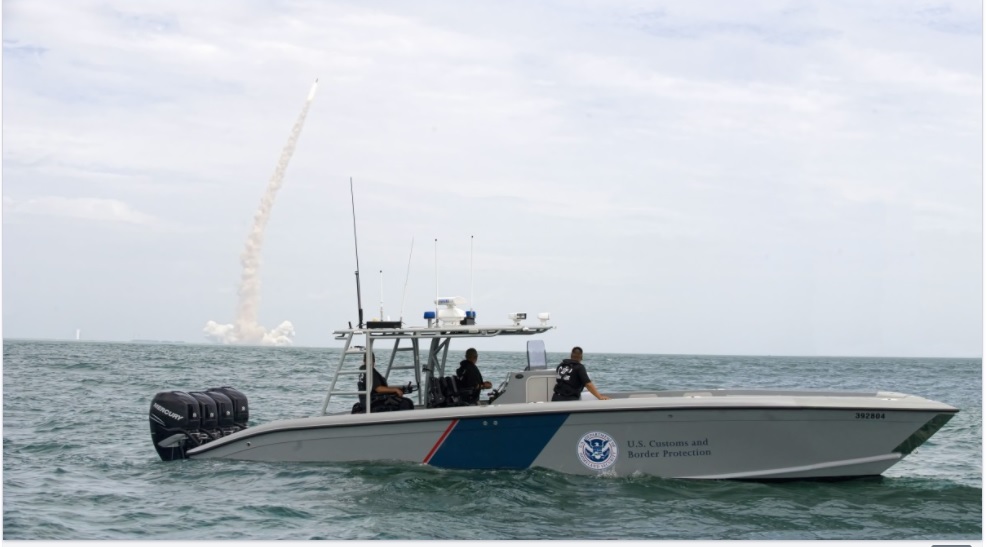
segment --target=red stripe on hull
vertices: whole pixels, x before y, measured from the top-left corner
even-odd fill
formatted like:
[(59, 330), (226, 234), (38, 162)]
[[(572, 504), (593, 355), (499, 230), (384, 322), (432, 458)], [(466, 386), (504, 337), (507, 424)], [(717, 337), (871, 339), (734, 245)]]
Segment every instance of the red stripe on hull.
[(433, 456), (437, 450), (441, 445), (458, 422), (458, 419), (453, 419), (450, 423), (444, 432), (430, 451), (422, 463), (428, 464)]

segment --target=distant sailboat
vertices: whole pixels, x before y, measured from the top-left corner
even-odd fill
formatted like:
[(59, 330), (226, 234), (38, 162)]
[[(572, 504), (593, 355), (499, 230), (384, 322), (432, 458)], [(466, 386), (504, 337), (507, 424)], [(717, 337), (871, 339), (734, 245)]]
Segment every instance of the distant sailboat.
[(76, 331), (75, 340), (78, 341), (80, 340), (81, 330), (82, 329), (77, 329)]

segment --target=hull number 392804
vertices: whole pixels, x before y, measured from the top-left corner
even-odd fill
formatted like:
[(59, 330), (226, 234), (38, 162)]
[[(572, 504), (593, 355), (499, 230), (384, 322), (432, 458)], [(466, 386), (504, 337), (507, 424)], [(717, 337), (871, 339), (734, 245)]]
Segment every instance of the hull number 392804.
[(876, 419), (881, 420), (885, 419), (885, 413), (879, 412), (856, 412), (855, 415), (855, 419), (860, 419), (871, 420)]

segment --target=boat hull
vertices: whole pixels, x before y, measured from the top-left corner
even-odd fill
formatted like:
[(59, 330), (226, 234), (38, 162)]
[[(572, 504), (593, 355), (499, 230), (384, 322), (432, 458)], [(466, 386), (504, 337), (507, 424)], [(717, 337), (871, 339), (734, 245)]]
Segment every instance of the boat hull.
[(897, 408), (881, 408), (874, 400), (846, 398), (836, 401), (797, 401), (789, 397), (740, 397), (733, 401), (662, 399), (649, 400), (583, 401), (560, 403), (534, 403), (317, 417), (275, 422), (245, 430), (189, 451), (189, 459), (222, 458), (259, 461), (334, 462), (390, 460), (461, 469), (512, 469), (543, 468), (571, 474), (628, 476), (640, 474), (677, 478), (722, 479), (772, 479), (827, 478), (879, 475), (921, 444), (952, 417), (956, 408), (918, 398), (909, 406), (898, 401)]

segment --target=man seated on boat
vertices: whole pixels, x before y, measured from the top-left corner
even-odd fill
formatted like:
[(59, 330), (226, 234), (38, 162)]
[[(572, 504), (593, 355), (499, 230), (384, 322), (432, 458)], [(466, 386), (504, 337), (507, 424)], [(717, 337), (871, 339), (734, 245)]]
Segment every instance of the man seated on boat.
[[(404, 396), (404, 390), (398, 387), (389, 387), (384, 377), (373, 367), (373, 374), (371, 402), (371, 412), (375, 412), (399, 410), (412, 410), (415, 406), (412, 400)], [(360, 402), (354, 405), (353, 413), (363, 412), (365, 408), (365, 395), (359, 395)], [(366, 372), (360, 374), (358, 381), (358, 389), (362, 392), (366, 390)], [(375, 364), (375, 356), (371, 354), (371, 364)], [(365, 365), (361, 365), (359, 370), (365, 370)]]
[(457, 386), (465, 402), (471, 405), (477, 404), (479, 400), (481, 389), (490, 389), (493, 385), (488, 381), (484, 381), (482, 376), (476, 364), (478, 360), (478, 351), (474, 348), (469, 348), (465, 354), (465, 359), (461, 361), (456, 373)]
[(599, 393), (590, 379), (585, 367), (581, 362), (583, 355), (582, 348), (577, 346), (572, 349), (570, 358), (564, 360), (557, 366), (556, 381), (552, 401), (574, 401), (579, 400), (584, 387), (599, 400), (606, 400), (610, 398)]

